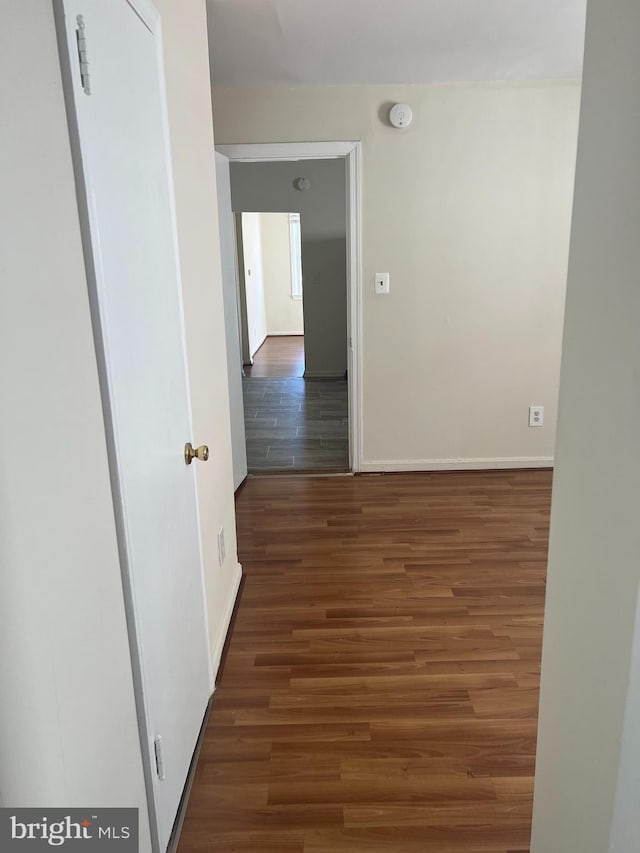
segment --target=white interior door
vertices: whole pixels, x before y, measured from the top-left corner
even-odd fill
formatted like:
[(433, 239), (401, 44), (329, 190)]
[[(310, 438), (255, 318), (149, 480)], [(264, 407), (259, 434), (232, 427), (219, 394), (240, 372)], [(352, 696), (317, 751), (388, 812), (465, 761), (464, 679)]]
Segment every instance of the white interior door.
[[(165, 851), (212, 686), (205, 608), (195, 481), (196, 464), (185, 465), (184, 442), (207, 438), (192, 436), (163, 74), (159, 17), (148, 0), (62, 0), (77, 137), (81, 210), (86, 200), (85, 240), (106, 417), (129, 608), (134, 669), (138, 674), (143, 752), (147, 765), (151, 819), (157, 830), (156, 845)], [(87, 50), (89, 81), (80, 77), (79, 48)]]
[(231, 429), (234, 489), (238, 488), (247, 475), (247, 463), (242, 382), (242, 370), (240, 332), (238, 309), (238, 264), (236, 250), (235, 222), (232, 207), (229, 159), (216, 151), (216, 176), (223, 290)]
[(249, 343), (249, 330), (247, 311), (247, 301), (245, 275), (244, 247), (243, 243), (242, 212), (234, 212), (234, 218), (236, 241), (236, 251), (238, 284), (237, 297), (237, 308), (239, 316), (239, 326), (241, 349), (241, 357), (243, 365), (253, 365)]

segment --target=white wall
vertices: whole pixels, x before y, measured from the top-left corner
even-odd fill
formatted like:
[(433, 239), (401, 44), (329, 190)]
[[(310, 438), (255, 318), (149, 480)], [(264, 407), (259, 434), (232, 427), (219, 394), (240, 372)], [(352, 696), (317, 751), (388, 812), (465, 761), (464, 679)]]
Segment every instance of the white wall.
[[(66, 119), (62, 92), (52, 6), (39, 0), (1, 0), (0, 5), (0, 100), (3, 105), (3, 148), (0, 160), (0, 366), (3, 400), (0, 433), (0, 679), (3, 701), (0, 716), (0, 799), (9, 806), (138, 806), (140, 813), (143, 852), (150, 849), (146, 803), (104, 431)], [(23, 61), (27, 42), (31, 60)]]
[(289, 214), (285, 213), (261, 213), (262, 259), (267, 335), (302, 335), (304, 331), (303, 310), (303, 303), (301, 299), (295, 300), (291, 296), (292, 277)]
[[(363, 157), (363, 413), (365, 469), (546, 463), (553, 457), (558, 383), (579, 98), (579, 84), (494, 84), (421, 86), (214, 88), (214, 115), (217, 143), (361, 140)], [(408, 101), (414, 109), (413, 125), (402, 132), (389, 127), (386, 116), (393, 101)], [(391, 293), (384, 298), (373, 295), (373, 276), (377, 271), (391, 272)], [(545, 405), (545, 427), (536, 429), (526, 427), (529, 404)]]
[[(237, 556), (226, 347), (210, 85), (208, 75), (208, 47), (205, 0), (154, 0), (162, 17), (169, 116), (189, 373), (195, 444), (207, 443), (211, 451), (208, 463), (198, 467), (197, 478), (208, 611), (214, 669), (218, 665), (241, 574)], [(225, 533), (226, 556), (223, 566), (218, 565), (217, 533), (222, 526)]]
[(267, 335), (266, 311), (263, 272), (261, 217), (259, 213), (242, 213), (242, 235), (245, 290), (249, 350), (252, 358), (263, 343)]
[(584, 80), (567, 298), (544, 637), (532, 853), (602, 853), (609, 850), (626, 853), (637, 850), (640, 791), (637, 780), (640, 740), (638, 725), (639, 657), (632, 658), (640, 568), (640, 526), (637, 520), (640, 481), (640, 290), (638, 279), (640, 260), (640, 117), (637, 107), (639, 83), (640, 6), (633, 0), (590, 0), (588, 7)]
[[(318, 161), (262, 163), (231, 163), (232, 201), (235, 210), (299, 212), (301, 216), (301, 241), (303, 276), (303, 303), (305, 346), (305, 376), (344, 376), (347, 364), (346, 218), (346, 188), (344, 159)], [(296, 188), (296, 179), (303, 176), (311, 180), (310, 190), (302, 192)]]

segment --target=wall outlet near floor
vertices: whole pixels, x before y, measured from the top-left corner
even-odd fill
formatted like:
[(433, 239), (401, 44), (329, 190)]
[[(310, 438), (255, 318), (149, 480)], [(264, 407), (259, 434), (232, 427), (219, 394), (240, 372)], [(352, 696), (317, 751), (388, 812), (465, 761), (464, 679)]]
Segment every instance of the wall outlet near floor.
[(528, 423), (529, 427), (539, 427), (543, 426), (544, 422), (544, 406), (529, 406), (529, 421)]
[(217, 534), (218, 543), (219, 563), (221, 567), (224, 562), (226, 554), (225, 547), (224, 529), (225, 528), (221, 527)]

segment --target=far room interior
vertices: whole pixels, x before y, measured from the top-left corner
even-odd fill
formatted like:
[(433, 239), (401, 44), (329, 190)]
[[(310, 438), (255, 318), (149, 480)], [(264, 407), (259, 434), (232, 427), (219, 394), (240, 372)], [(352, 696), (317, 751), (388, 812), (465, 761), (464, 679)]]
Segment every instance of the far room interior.
[(235, 262), (229, 257), (225, 280), (229, 289), (235, 289), (238, 319), (232, 318), (226, 335), (235, 338), (239, 328), (240, 365), (234, 351), (228, 363), (230, 388), (242, 383), (243, 417), (232, 417), (232, 430), (238, 435), (237, 447), (244, 441), (248, 474), (350, 471), (348, 383), (348, 341), (347, 318), (349, 298), (347, 251), (347, 202), (346, 165), (343, 157), (324, 160), (242, 162), (229, 162), (229, 196), (219, 190), (219, 204), (226, 210), (221, 220), (233, 223), (235, 234)]

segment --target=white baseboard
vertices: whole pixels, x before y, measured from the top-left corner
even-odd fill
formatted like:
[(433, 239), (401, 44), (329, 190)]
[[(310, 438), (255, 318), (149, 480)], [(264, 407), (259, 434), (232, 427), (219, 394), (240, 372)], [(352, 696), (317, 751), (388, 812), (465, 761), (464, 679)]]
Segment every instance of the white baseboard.
[(335, 372), (337, 371), (329, 371), (325, 372), (321, 371), (315, 371), (311, 372), (306, 370), (304, 372), (304, 378), (313, 379), (328, 378), (336, 379), (340, 379), (344, 378), (345, 371)]
[(272, 337), (283, 336), (291, 337), (295, 336), (304, 337), (304, 332), (298, 331), (280, 331), (276, 332), (268, 332), (268, 337)]
[(240, 564), (236, 564), (233, 577), (233, 581), (225, 607), (213, 648), (212, 658), (212, 662), (214, 682), (220, 665), (222, 654), (226, 640), (238, 592), (242, 577), (242, 568)]
[(555, 457), (493, 457), (491, 458), (470, 458), (436, 459), (365, 461), (361, 462), (360, 471), (373, 473), (388, 472), (407, 472), (461, 470), (482, 470), (520, 468), (540, 468), (553, 467)]

